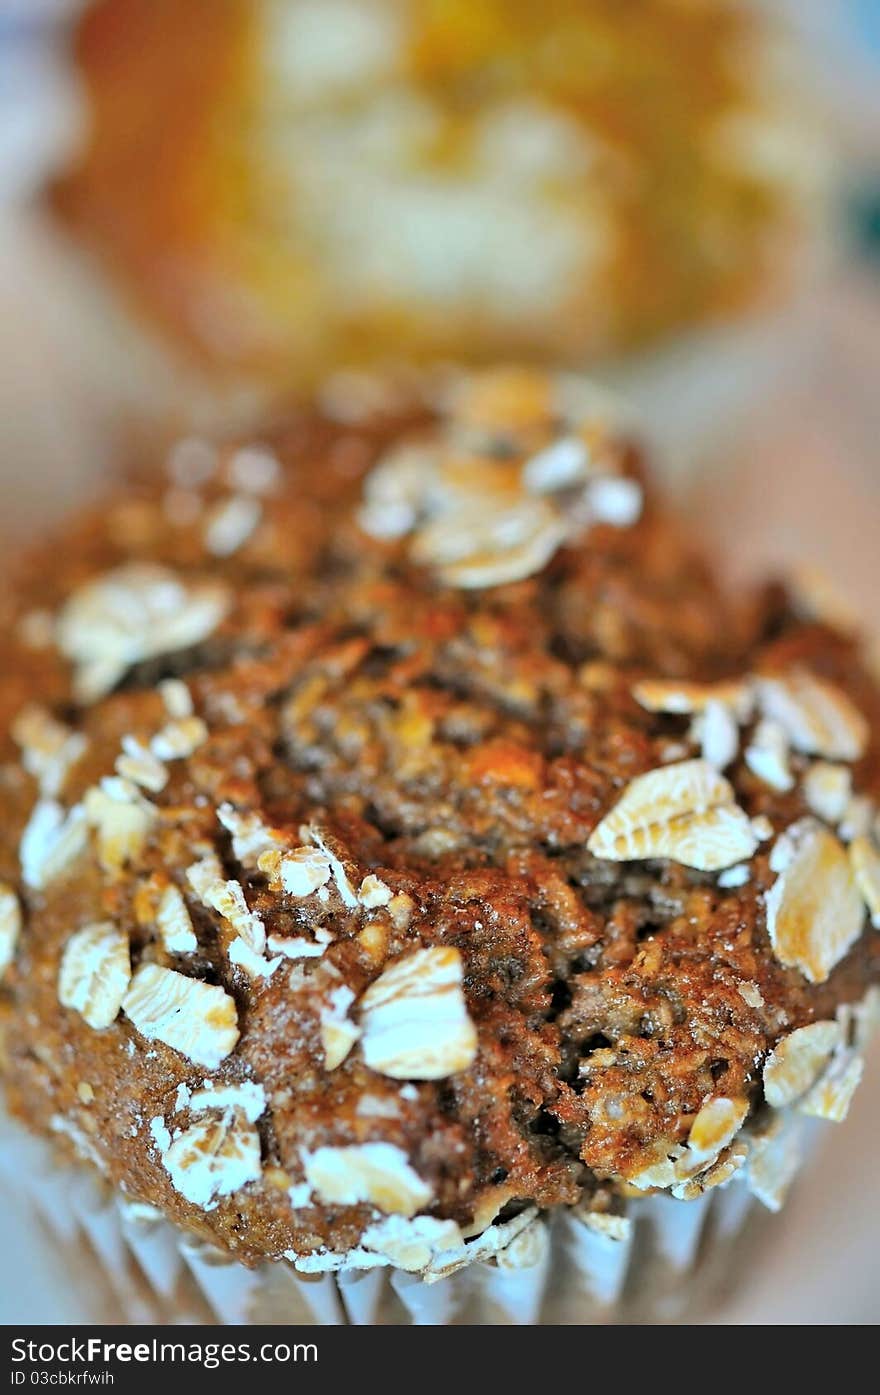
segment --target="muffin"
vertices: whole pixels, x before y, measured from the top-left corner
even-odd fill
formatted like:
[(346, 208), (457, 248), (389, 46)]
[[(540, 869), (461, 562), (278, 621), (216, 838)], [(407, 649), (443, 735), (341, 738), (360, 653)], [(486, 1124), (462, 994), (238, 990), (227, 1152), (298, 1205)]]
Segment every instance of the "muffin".
[[(222, 1319), (554, 1322), (668, 1314), (672, 1297), (689, 1311), (754, 1208), (780, 1209), (809, 1119), (843, 1120), (863, 1069), (862, 1050), (878, 1010), (880, 874), (876, 816), (880, 699), (853, 637), (803, 613), (780, 585), (731, 599), (718, 588), (711, 566), (653, 495), (634, 433), (618, 403), (583, 380), (510, 368), (457, 378), (353, 424), (301, 409), (253, 443), (178, 442), (166, 462), (17, 562), (2, 600), (2, 1070), (10, 1113), (53, 1147), (51, 1163), (12, 1153), (11, 1178), (69, 1243), (85, 1232), (116, 1287), (181, 1318), (186, 1273)], [(69, 1188), (66, 1165), (85, 1166), (90, 1180)]]
[(340, 364), (443, 359), (490, 362), (499, 355), (574, 363), (643, 345), (779, 295), (815, 221), (821, 145), (792, 82), (790, 44), (745, 0), (649, 0), (623, 7), (615, 0), (419, 0), (190, 0), (100, 0), (83, 14), (75, 49), (91, 123), (80, 160), (55, 194), (65, 224), (115, 272), (136, 304), (204, 369), (275, 386), (307, 381)]

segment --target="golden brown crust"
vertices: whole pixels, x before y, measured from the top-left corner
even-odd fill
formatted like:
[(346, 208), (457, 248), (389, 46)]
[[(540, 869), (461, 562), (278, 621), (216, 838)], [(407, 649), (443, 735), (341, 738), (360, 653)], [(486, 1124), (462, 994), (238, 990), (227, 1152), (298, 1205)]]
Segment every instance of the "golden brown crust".
[[(880, 703), (852, 641), (799, 617), (777, 591), (731, 606), (653, 501), (630, 526), (588, 525), (531, 577), (482, 590), (446, 586), (410, 559), (407, 540), (375, 541), (357, 523), (365, 473), (424, 413), (345, 428), (303, 413), (271, 436), (280, 478), (259, 496), (259, 522), (230, 556), (216, 556), (203, 540), (242, 463), (233, 446), (220, 451), (209, 479), (184, 485), (153, 475), (23, 560), (4, 599), (0, 691), (4, 728), (0, 878), (22, 894), (26, 922), (3, 991), (3, 1066), (11, 1105), (30, 1125), (91, 1154), (118, 1185), (251, 1262), (288, 1251), (351, 1250), (377, 1215), (369, 1205), (302, 1197), (304, 1157), (321, 1147), (392, 1144), (431, 1194), (417, 1209), (468, 1226), (507, 1203), (572, 1204), (602, 1181), (635, 1178), (664, 1143), (681, 1144), (706, 1100), (762, 1102), (761, 1063), (784, 1035), (861, 997), (880, 967), (877, 937), (868, 929), (820, 984), (780, 962), (768, 936), (765, 895), (776, 879), (769, 841), (755, 847), (741, 885), (659, 855), (616, 861), (590, 854), (586, 844), (637, 777), (700, 753), (689, 735), (691, 716), (648, 711), (631, 693), (638, 680), (671, 678), (713, 683), (756, 673), (814, 672), (835, 685), (879, 731)], [(235, 1001), (240, 1040), (214, 1069), (139, 1031), (132, 1003), (101, 1030), (58, 1002), (59, 964), (74, 930), (110, 921), (129, 937), (133, 965), (156, 964), (224, 988)], [(132, 659), (104, 696), (78, 701), (71, 667), (47, 623), (91, 582), (131, 563), (161, 565), (191, 589), (221, 583), (229, 610), (197, 643)], [(460, 956), (464, 1002), (478, 1042), (472, 1063), (439, 1078), (400, 1077), (366, 1064), (364, 991), (409, 952), (441, 947)], [(190, 1099), (204, 1082), (261, 1084), (269, 1106), (258, 1118), (263, 1174), (207, 1206), (183, 1195), (163, 1159), (172, 1134), (199, 1122)], [(45, 885), (23, 885), (20, 842), (38, 797), (37, 778), (21, 766), (19, 712), (28, 703), (43, 706), (86, 743), (48, 799), (91, 811), (87, 847)], [(268, 948), (297, 939), (326, 948), (256, 978), (230, 959), (236, 915), (199, 892), (186, 870), (213, 853), (266, 930)], [(726, 773), (743, 814), (768, 819), (777, 834), (811, 814), (801, 778), (814, 756), (792, 753), (793, 787), (782, 793), (761, 780), (743, 759), (756, 723), (752, 714)], [(131, 779), (151, 742), (167, 782), (127, 796), (152, 811), (121, 853), (119, 824), (94, 803), (103, 777)], [(309, 847), (325, 880), (320, 894), (294, 895), (233, 818), (253, 815), (274, 849)], [(167, 947), (156, 910), (169, 885), (179, 889), (198, 945), (191, 953)], [(182, 677), (205, 730), (173, 757), (167, 732), (180, 693), (156, 685)], [(859, 795), (880, 796), (875, 738), (849, 767)], [(340, 1062), (329, 1069), (328, 1018), (355, 1034)], [(378, 905), (356, 895), (367, 875), (379, 877)], [(626, 450), (615, 466), (635, 479), (636, 455)], [(328, 871), (327, 848), (344, 866)]]

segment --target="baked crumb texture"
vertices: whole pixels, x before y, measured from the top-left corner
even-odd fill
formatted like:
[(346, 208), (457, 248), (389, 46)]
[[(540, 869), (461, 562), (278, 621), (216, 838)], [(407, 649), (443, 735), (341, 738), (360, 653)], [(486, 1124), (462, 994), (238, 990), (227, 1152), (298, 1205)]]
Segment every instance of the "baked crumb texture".
[(82, 15), (76, 47), (90, 118), (83, 158), (56, 193), (56, 207), (147, 311), (204, 362), (278, 382), (301, 381), (341, 363), (515, 357), (574, 362), (654, 340), (672, 330), (725, 316), (783, 291), (812, 236), (823, 177), (822, 140), (792, 83), (792, 54), (748, 0), (552, 0), (202, 0), (101, 0)]
[(390, 1263), (438, 1276), (517, 1237), (538, 1210), (579, 1206), (599, 1225), (620, 1226), (627, 1198), (660, 1188), (685, 1201), (741, 1172), (756, 1195), (777, 1208), (791, 1169), (783, 1138), (794, 1113), (842, 1119), (862, 1070), (860, 1050), (877, 1007), (880, 864), (877, 828), (879, 699), (852, 637), (803, 612), (776, 586), (731, 602), (651, 497), (624, 412), (590, 384), (511, 369), (431, 385), (435, 398), (344, 422), (304, 412), (257, 444), (177, 443), (160, 470), (17, 563), (3, 596), (0, 943), (4, 1075), (12, 1110), (125, 1191), (247, 1263), (288, 1256), (304, 1271)]

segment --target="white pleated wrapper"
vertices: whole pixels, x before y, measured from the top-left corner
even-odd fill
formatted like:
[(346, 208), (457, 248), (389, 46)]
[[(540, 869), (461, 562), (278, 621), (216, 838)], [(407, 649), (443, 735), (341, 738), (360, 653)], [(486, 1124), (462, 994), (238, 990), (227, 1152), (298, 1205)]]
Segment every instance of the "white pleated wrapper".
[(535, 1209), (490, 1227), (462, 1248), (433, 1254), (427, 1276), (386, 1265), (378, 1254), (362, 1248), (345, 1255), (312, 1254), (248, 1269), (211, 1246), (185, 1236), (152, 1207), (134, 1203), (102, 1181), (93, 1167), (58, 1165), (51, 1143), (32, 1136), (0, 1114), (0, 1178), (6, 1203), (31, 1216), (62, 1265), (69, 1265), (78, 1294), (94, 1295), (94, 1321), (170, 1324), (205, 1323), (484, 1325), (578, 1324), (690, 1320), (731, 1286), (747, 1254), (745, 1231), (755, 1212), (780, 1210), (789, 1186), (822, 1127), (817, 1118), (841, 1120), (860, 1077), (861, 1053), (880, 1021), (880, 990), (873, 988), (860, 1003), (837, 1010), (842, 1036), (819, 1084), (781, 1109), (765, 1108), (740, 1131), (739, 1171), (721, 1165), (711, 1169), (720, 1185), (688, 1183), (696, 1198), (688, 1201), (663, 1192), (620, 1199), (616, 1215), (576, 1206), (539, 1214)]
[[(680, 1201), (661, 1193), (626, 1201), (626, 1217), (611, 1218), (570, 1209), (537, 1217), (489, 1262), (477, 1262), (433, 1283), (418, 1275), (386, 1267), (306, 1276), (284, 1261), (249, 1270), (209, 1246), (186, 1237), (151, 1208), (124, 1200), (87, 1170), (56, 1166), (51, 1146), (4, 1120), (0, 1134), (0, 1172), (8, 1200), (30, 1211), (76, 1279), (78, 1291), (93, 1288), (95, 1321), (185, 1323), (392, 1324), (588, 1324), (621, 1321), (666, 1321), (691, 1314), (728, 1280), (746, 1220), (762, 1209), (752, 1196), (744, 1171), (695, 1201)], [(801, 1120), (796, 1141), (788, 1129), (783, 1148), (802, 1152), (812, 1130)]]

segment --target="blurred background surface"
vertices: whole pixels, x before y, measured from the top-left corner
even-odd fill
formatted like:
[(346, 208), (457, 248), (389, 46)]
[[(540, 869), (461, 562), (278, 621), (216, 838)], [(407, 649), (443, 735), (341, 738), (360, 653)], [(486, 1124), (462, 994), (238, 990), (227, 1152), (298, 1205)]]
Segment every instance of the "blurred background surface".
[[(826, 166), (822, 214), (813, 230), (823, 250), (780, 296), (759, 279), (726, 306), (723, 276), (689, 309), (673, 294), (671, 312), (647, 331), (628, 304), (605, 341), (577, 342), (590, 283), (547, 321), (522, 310), (512, 344), (545, 351), (548, 324), (567, 322), (559, 354), (589, 357), (595, 375), (623, 385), (635, 398), (673, 489), (736, 583), (767, 570), (817, 566), (880, 635), (877, 607), (880, 510), (880, 8), (875, 0), (767, 0), (761, 8), (792, 24), (798, 70), (806, 79)], [(107, 275), (101, 220), (90, 213), (88, 180), (64, 206), (64, 222), (48, 212), (40, 194), (47, 182), (69, 172), (89, 147), (89, 107), (72, 63), (70, 0), (0, 0), (0, 534), (10, 538), (41, 527), (107, 477), (134, 432), (249, 419), (274, 392), (303, 381), (303, 344), (289, 338), (297, 307), (275, 301), (271, 290), (301, 233), (261, 229), (273, 246), (264, 306), (275, 314), (270, 358), (218, 368), (215, 327), (194, 353), (192, 324), (167, 313), (156, 290), (136, 307), (125, 279), (142, 277), (144, 263), (132, 255)], [(871, 1156), (880, 1109), (880, 1064), (876, 1055), (844, 1135), (827, 1131), (821, 1165), (806, 1176), (783, 1218), (768, 1220), (764, 1268), (750, 1289), (714, 1317), (721, 1322), (871, 1322), (880, 1318), (880, 1176)], [(81, 1300), (53, 1281), (50, 1258), (12, 1215), (0, 1213), (0, 1313), (5, 1321), (79, 1319)], [(262, 174), (289, 196), (294, 173), (277, 157), (292, 116), (277, 96), (260, 115)], [(428, 333), (429, 348), (461, 349), (472, 329), (482, 354), (504, 342), (504, 321), (485, 316), (476, 328), (453, 316), (454, 336), (444, 344)], [(412, 334), (412, 322), (378, 315), (369, 331), (384, 355), (395, 333)], [(576, 183), (553, 196), (586, 217), (583, 186)], [(771, 169), (791, 173), (791, 148), (770, 144)], [(200, 254), (221, 226), (208, 218), (190, 249)], [(682, 16), (701, 0), (651, 0)], [(339, 357), (346, 326), (338, 320), (327, 353)], [(790, 222), (786, 236), (803, 246), (804, 227)], [(221, 0), (216, 11), (241, 16), (241, 6)], [(253, 262), (237, 263), (247, 292)], [(142, 10), (135, 0), (124, 0), (122, 11)], [(275, 6), (260, 3), (261, 23)]]

